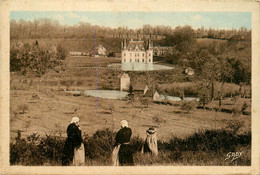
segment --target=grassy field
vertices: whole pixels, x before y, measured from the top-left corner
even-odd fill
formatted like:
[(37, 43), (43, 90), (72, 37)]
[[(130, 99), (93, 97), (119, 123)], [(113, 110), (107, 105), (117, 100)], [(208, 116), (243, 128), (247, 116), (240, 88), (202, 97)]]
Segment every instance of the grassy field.
[[(118, 59), (110, 58), (82, 58), (72, 57), (68, 59), (68, 69), (60, 74), (55, 72), (51, 72), (39, 78), (29, 76), (25, 77), (11, 73), (11, 91), (10, 95), (11, 99), (10, 117), (11, 123), (11, 136), (19, 130), (20, 130), (26, 135), (37, 133), (41, 134), (59, 131), (65, 136), (66, 128), (72, 116), (77, 115), (80, 117), (83, 131), (88, 134), (94, 133), (97, 129), (104, 128), (112, 128), (115, 132), (119, 127), (120, 120), (124, 119), (128, 120), (135, 136), (145, 137), (145, 130), (150, 126), (154, 126), (158, 127), (158, 137), (163, 140), (170, 138), (172, 134), (180, 137), (184, 137), (191, 134), (200, 129), (222, 128), (235, 118), (243, 123), (241, 131), (249, 131), (251, 127), (251, 117), (247, 115), (241, 115), (234, 117), (233, 113), (217, 112), (210, 110), (197, 109), (195, 108), (188, 113), (185, 111), (181, 110), (182, 102), (177, 102), (173, 105), (169, 105), (157, 104), (150, 102), (147, 109), (140, 101), (114, 100), (104, 99), (86, 96), (82, 96), (76, 97), (65, 92), (62, 90), (73, 90), (96, 89), (103, 89), (105, 85), (107, 86), (111, 85), (114, 89), (118, 88), (118, 79), (117, 75), (121, 72), (101, 69), (69, 69), (76, 66), (94, 66), (97, 59), (97, 66), (105, 66), (113, 62), (118, 62)], [(223, 108), (236, 108), (240, 109), (245, 102), (249, 105), (247, 110), (251, 110), (251, 103), (250, 99), (239, 98), (235, 100), (229, 99), (224, 100), (223, 104)], [(213, 107), (217, 105), (216, 101), (208, 106)], [(23, 114), (23, 106), (27, 107)]]
[[(83, 133), (88, 135), (92, 135), (99, 129), (108, 129), (115, 132), (120, 128), (120, 121), (124, 119), (128, 120), (133, 132), (133, 137), (139, 137), (144, 140), (146, 136), (145, 130), (152, 126), (156, 127), (158, 131), (158, 139), (163, 142), (168, 141), (174, 136), (179, 138), (184, 139), (202, 130), (221, 129), (226, 129), (239, 126), (237, 133), (240, 134), (251, 131), (251, 99), (247, 98), (229, 98), (223, 100), (222, 108), (227, 109), (222, 112), (216, 112), (214, 108), (218, 105), (218, 101), (214, 101), (208, 105), (206, 109), (197, 108), (197, 104), (188, 112), (182, 108), (184, 102), (176, 102), (169, 104), (160, 104), (149, 101), (148, 107), (140, 101), (116, 100), (97, 98), (83, 95), (79, 96), (75, 96), (66, 92), (69, 90), (102, 89), (118, 89), (118, 75), (123, 72), (116, 70), (88, 68), (80, 69), (74, 67), (92, 67), (96, 65), (99, 67), (106, 67), (108, 64), (120, 62), (120, 59), (112, 58), (70, 57), (67, 61), (67, 65), (65, 71), (59, 73), (52, 71), (41, 77), (36, 77), (31, 75), (23, 76), (16, 73), (11, 73), (10, 92), (10, 134), (12, 141), (17, 136), (17, 132), (21, 131), (22, 137), (26, 137), (36, 133), (43, 137), (50, 134), (55, 134), (65, 138), (66, 136), (66, 129), (72, 117), (76, 115), (80, 117), (80, 123)], [(172, 161), (171, 152), (161, 152), (159, 158), (152, 158), (152, 165), (205, 165), (205, 162), (199, 160), (208, 160), (206, 153), (191, 153), (189, 150), (182, 152), (182, 158), (178, 158), (178, 161)], [(178, 82), (172, 83), (168, 82), (161, 85), (161, 89), (170, 88), (174, 86), (185, 87), (189, 87), (191, 82)], [(137, 153), (135, 157), (137, 165), (151, 165), (145, 158)], [(88, 160), (87, 165), (108, 165), (107, 158), (104, 163), (100, 163), (101, 160)], [(240, 113), (244, 103), (248, 105), (246, 110), (246, 114)], [(218, 164), (219, 159), (214, 159), (207, 164)], [(249, 156), (251, 154), (246, 147), (241, 147)], [(228, 85), (229, 89), (234, 89), (235, 85)], [(172, 75), (172, 72), (164, 72), (168, 75)], [(196, 156), (191, 159), (189, 158), (191, 154)], [(164, 73), (154, 73), (158, 76)], [(214, 157), (216, 153), (212, 153), (210, 156)], [(223, 165), (230, 165), (222, 162)], [(143, 75), (138, 78), (143, 79)], [(163, 82), (167, 81), (167, 76)], [(238, 164), (248, 164), (243, 162)], [(173, 77), (172, 81), (176, 80)]]

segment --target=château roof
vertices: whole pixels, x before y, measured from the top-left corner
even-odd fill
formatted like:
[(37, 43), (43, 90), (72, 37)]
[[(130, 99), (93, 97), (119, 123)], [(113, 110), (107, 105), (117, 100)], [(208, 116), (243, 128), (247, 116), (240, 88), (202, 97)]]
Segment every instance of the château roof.
[(129, 41), (128, 45), (126, 49), (129, 50), (135, 50), (135, 49), (139, 50), (143, 50), (144, 52), (145, 48), (145, 44), (144, 41)]

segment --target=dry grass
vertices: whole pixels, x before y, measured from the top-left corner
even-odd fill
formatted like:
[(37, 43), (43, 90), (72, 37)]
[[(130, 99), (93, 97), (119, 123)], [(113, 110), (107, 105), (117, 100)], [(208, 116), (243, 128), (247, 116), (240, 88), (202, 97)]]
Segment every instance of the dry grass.
[[(132, 102), (121, 100), (113, 100), (82, 96), (76, 97), (62, 91), (65, 90), (74, 90), (97, 89), (101, 89), (107, 85), (114, 89), (118, 87), (118, 79), (119, 71), (100, 69), (96, 72), (96, 69), (69, 69), (60, 74), (52, 71), (40, 78), (31, 76), (25, 77), (12, 73), (10, 85), (11, 89), (10, 100), (11, 137), (18, 130), (24, 131), (25, 136), (35, 132), (42, 134), (51, 130), (55, 130), (55, 124), (59, 123), (64, 136), (66, 133), (66, 128), (72, 116), (77, 115), (81, 118), (81, 124), (84, 132), (91, 134), (101, 128), (108, 128), (116, 130), (120, 127), (120, 121), (124, 119), (128, 120), (130, 126), (133, 130), (133, 135), (145, 138), (145, 131), (148, 127), (153, 126), (158, 127), (158, 137), (163, 140), (167, 140), (173, 134), (182, 138), (193, 133), (199, 129), (216, 128), (227, 124), (228, 121), (232, 119), (233, 114), (221, 112), (217, 113), (213, 111), (198, 109), (193, 109), (188, 113), (182, 110), (180, 102), (175, 102), (170, 105), (157, 104), (149, 102), (148, 108), (143, 108), (143, 105), (138, 101)], [(94, 58), (74, 58), (67, 58), (72, 65), (87, 64), (92, 63)], [(245, 123), (241, 130), (248, 132), (251, 128), (250, 116), (241, 115), (237, 119)], [(241, 108), (244, 100), (242, 99), (234, 103), (230, 100), (223, 100), (223, 107), (231, 108)], [(176, 83), (161, 85), (162, 88), (170, 88), (174, 87), (189, 88), (193, 85), (189, 82), (182, 83), (180, 82)], [(20, 115), (17, 109), (20, 104), (27, 104), (29, 109), (25, 114)], [(108, 64), (116, 61), (112, 58), (96, 58), (100, 64)], [(114, 104), (114, 111), (111, 113), (106, 112), (109, 108), (109, 104)], [(24, 126), (27, 119), (31, 121), (31, 126), (25, 130)], [(237, 85), (231, 85), (227, 84), (228, 89), (236, 89)], [(247, 110), (251, 110), (251, 104), (250, 99), (246, 100), (249, 106)], [(217, 106), (217, 101), (207, 106), (212, 107)], [(158, 118), (158, 121), (164, 121), (159, 123), (152, 119)], [(75, 114), (74, 107), (79, 107)], [(34, 98), (36, 94), (39, 98)], [(112, 122), (112, 114), (114, 118)]]
[[(233, 119), (232, 114), (227, 113), (210, 111), (201, 109), (194, 109), (187, 113), (181, 110), (181, 106), (173, 106), (150, 103), (148, 107), (143, 109), (137, 106), (142, 106), (140, 102), (136, 101), (134, 107), (126, 101), (119, 100), (99, 99), (92, 97), (81, 96), (77, 97), (70, 95), (65, 96), (65, 92), (56, 93), (55, 91), (44, 90), (38, 91), (26, 91), (16, 90), (11, 91), (11, 133), (11, 137), (15, 134), (17, 130), (22, 130), (26, 136), (36, 132), (42, 135), (51, 130), (55, 130), (55, 124), (60, 123), (61, 129), (63, 131), (62, 135), (66, 136), (66, 128), (69, 123), (72, 116), (77, 115), (80, 117), (83, 131), (88, 134), (94, 133), (97, 129), (104, 128), (108, 128), (112, 129), (112, 114), (114, 117), (114, 130), (117, 130), (120, 126), (120, 121), (124, 119), (128, 120), (130, 126), (133, 130), (133, 135), (145, 138), (145, 130), (152, 125), (158, 127), (158, 137), (163, 140), (170, 138), (172, 134), (182, 138), (193, 133), (199, 129), (203, 129), (218, 128), (228, 124), (228, 121)], [(240, 131), (249, 131), (251, 127), (251, 116), (245, 116), (241, 114), (237, 119), (242, 121), (244, 124)], [(23, 115), (15, 113), (20, 104), (26, 104), (29, 106), (29, 110)], [(24, 125), (26, 119), (31, 120), (31, 126), (25, 132)], [(109, 109), (109, 103), (114, 105), (113, 114), (103, 113)], [(159, 126), (153, 118), (157, 117), (162, 121)], [(39, 99), (34, 99), (33, 97), (36, 93)], [(80, 108), (74, 113), (75, 107)]]

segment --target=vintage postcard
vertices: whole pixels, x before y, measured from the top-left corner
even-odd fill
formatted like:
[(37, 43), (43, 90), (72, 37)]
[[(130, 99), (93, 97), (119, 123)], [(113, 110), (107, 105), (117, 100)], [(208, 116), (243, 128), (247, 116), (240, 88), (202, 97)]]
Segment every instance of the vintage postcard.
[(1, 1), (1, 144), (1, 174), (259, 174), (260, 155), (259, 150), (259, 79), (259, 2), (253, 1), (148, 1), (11, 1)]

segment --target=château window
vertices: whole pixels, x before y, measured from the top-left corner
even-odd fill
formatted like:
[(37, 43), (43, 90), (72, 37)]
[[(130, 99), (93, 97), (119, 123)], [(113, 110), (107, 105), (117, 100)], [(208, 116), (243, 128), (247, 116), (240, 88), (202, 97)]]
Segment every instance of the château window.
[(126, 59), (124, 59), (124, 62), (126, 62)]
[(124, 56), (126, 56), (126, 53), (124, 53)]
[(151, 56), (151, 53), (149, 53), (149, 56)]
[(132, 59), (130, 59), (130, 62), (132, 62)]
[(139, 59), (136, 60), (139, 62)]
[(151, 59), (149, 59), (149, 62), (151, 62)]
[(144, 53), (142, 55), (144, 58)]
[(135, 58), (137, 56), (136, 52), (135, 54)]
[(144, 62), (144, 59), (142, 59), (142, 62)]

